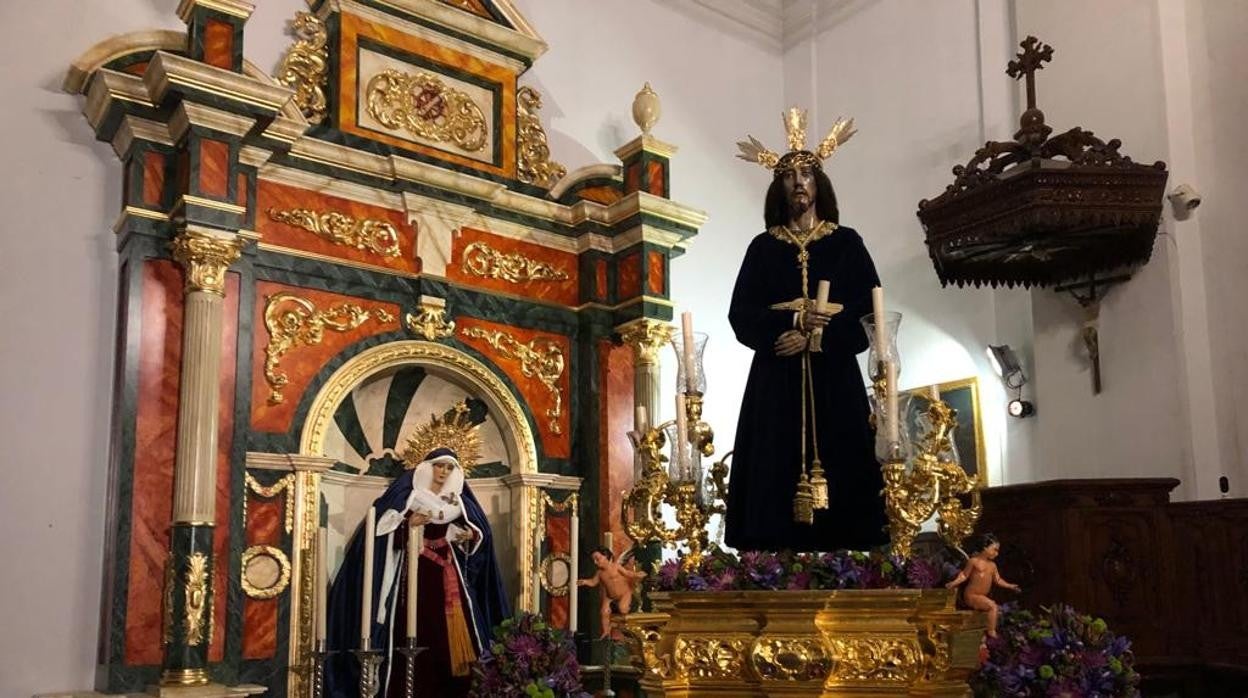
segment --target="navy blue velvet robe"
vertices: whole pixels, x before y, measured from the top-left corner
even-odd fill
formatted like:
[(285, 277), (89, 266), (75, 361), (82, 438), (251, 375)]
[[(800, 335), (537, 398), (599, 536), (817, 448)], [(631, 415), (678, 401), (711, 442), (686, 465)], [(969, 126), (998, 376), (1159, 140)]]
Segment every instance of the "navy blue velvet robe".
[[(333, 653), (327, 661), (325, 679), (325, 695), (331, 698), (354, 698), (358, 696), (359, 664), (349, 650), (358, 649), (362, 598), (361, 587), (364, 556), (362, 523), (354, 533), (347, 547), (343, 562), (330, 588), (327, 619), (327, 645)], [(457, 546), (451, 546), (461, 573), (461, 596), (471, 604), (469, 628), (478, 657), (489, 642), (493, 628), (511, 615), (493, 547), (492, 533), (484, 512), (466, 481), (461, 496), (466, 519), (481, 532), (482, 538), (475, 554), (468, 555)], [(392, 639), (395, 647), (402, 645), (407, 639), (391, 632), (395, 618), (402, 610), (387, 614), (387, 623), (376, 623), (376, 612), (380, 605), (389, 605), (389, 599), (380, 599), (384, 573), (386, 537), (380, 536), (374, 544), (373, 594), (374, 621), (371, 628), (371, 646), (388, 655)], [(378, 520), (386, 510), (402, 511), (412, 490), (412, 470), (403, 472), (373, 504)], [(390, 594), (399, 594), (405, 583), (406, 565), (401, 562)], [(393, 652), (395, 672), (390, 681), (401, 681), (402, 656)], [(385, 691), (389, 664), (384, 662), (380, 670), (382, 696)]]
[[(725, 543), (740, 550), (830, 551), (840, 549), (864, 550), (887, 542), (882, 473), (874, 454), (874, 433), (870, 426), (867, 390), (855, 356), (867, 349), (869, 341), (859, 319), (871, 312), (871, 289), (880, 284), (874, 264), (860, 236), (851, 228), (842, 227), (809, 245), (809, 287), (803, 294), (797, 246), (766, 233), (758, 235), (748, 248), (734, 288), (729, 315), (736, 338), (755, 352), (743, 397), (737, 429), (727, 505)], [(821, 352), (811, 353), (819, 449), (829, 486), (829, 509), (816, 511), (813, 526), (793, 522), (792, 505), (801, 468), (801, 354), (778, 358), (772, 345), (781, 334), (795, 327), (793, 310), (772, 310), (769, 306), (802, 297), (815, 298), (819, 280), (830, 281), (829, 301), (845, 305), (824, 329)], [(808, 433), (807, 459), (814, 457)]]

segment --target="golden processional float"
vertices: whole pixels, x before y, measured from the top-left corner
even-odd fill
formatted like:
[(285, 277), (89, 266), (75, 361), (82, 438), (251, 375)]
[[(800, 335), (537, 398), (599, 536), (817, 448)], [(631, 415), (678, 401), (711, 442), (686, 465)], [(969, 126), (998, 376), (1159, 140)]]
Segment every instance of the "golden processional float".
[[(966, 680), (976, 667), (984, 625), (983, 616), (955, 608), (956, 592), (941, 588), (796, 591), (681, 591), (649, 593), (652, 611), (630, 615), (616, 622), (629, 643), (632, 662), (641, 672), (640, 686), (651, 696), (971, 696)], [(933, 390), (920, 398), (925, 404), (911, 407), (912, 395), (899, 395), (896, 384), (901, 369), (896, 340), (901, 313), (883, 311), (882, 292), (876, 289), (875, 312), (861, 320), (871, 343), (868, 358), (873, 422), (878, 426), (876, 448), (883, 470), (892, 554), (909, 558), (921, 527), (934, 518), (942, 540), (958, 551), (981, 514), (977, 481), (961, 467), (953, 439), (957, 413)], [(714, 455), (713, 430), (701, 419), (706, 383), (702, 368), (706, 337), (687, 330), (671, 342), (679, 359), (677, 417), (651, 425), (642, 413), (629, 436), (636, 454), (636, 481), (623, 500), (624, 529), (639, 545), (658, 544), (681, 551), (685, 570), (696, 569), (713, 543), (709, 529), (712, 516), (724, 513), (731, 452), (704, 470), (701, 459)]]

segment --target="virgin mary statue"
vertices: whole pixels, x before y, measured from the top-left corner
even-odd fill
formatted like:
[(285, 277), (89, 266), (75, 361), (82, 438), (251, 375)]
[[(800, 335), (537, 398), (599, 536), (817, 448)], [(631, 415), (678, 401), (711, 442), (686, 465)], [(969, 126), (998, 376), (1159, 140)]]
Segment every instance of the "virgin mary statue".
[[(383, 653), (378, 682), (383, 696), (403, 695), (403, 657), (394, 651), (408, 639), (407, 605), (414, 601), (407, 598), (407, 539), (414, 526), (423, 526), (423, 545), (417, 565), (416, 645), (427, 649), (417, 657), (416, 696), (466, 696), (471, 683), (471, 667), (489, 641), (491, 629), (510, 614), (492, 544), (492, 534), (484, 512), (465, 480), (465, 474), (455, 452), (444, 447), (429, 452), (421, 461), (394, 480), (372, 506), (376, 514), (372, 594), (371, 647)], [(351, 538), (342, 564), (329, 592), (327, 644), (331, 653), (326, 672), (326, 693), (333, 698), (353, 698), (358, 695), (359, 664), (350, 651), (359, 648), (364, 528), (360, 525)]]

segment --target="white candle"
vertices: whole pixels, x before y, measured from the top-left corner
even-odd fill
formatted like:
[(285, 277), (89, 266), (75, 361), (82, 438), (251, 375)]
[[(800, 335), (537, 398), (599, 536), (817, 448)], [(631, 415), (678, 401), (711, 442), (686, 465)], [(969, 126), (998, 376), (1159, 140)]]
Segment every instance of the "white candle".
[(570, 560), (569, 595), (569, 632), (575, 633), (578, 626), (578, 588), (577, 581), (579, 577), (579, 513), (577, 508), (573, 507), (571, 511), (570, 534)]
[(820, 312), (826, 312), (826, 307), (830, 290), (830, 282), (827, 280), (820, 280), (818, 283), (816, 297), (816, 310)]
[(602, 546), (612, 553), (614, 556), (613, 541), (613, 534), (610, 532), (605, 532), (602, 537)]
[(637, 405), (635, 409), (635, 421), (634, 430), (638, 433), (644, 435), (648, 430), (648, 419), (646, 407), (643, 405)]
[(364, 556), (362, 590), (361, 625), (361, 650), (371, 650), (370, 643), (372, 616), (372, 591), (375, 531), (375, 511), (370, 504), (365, 520), (364, 539)]
[(936, 402), (941, 400), (941, 395), (939, 385), (931, 385), (928, 390), (929, 398), (932, 402)]
[(886, 400), (886, 420), (888, 441), (890, 445), (899, 442), (899, 422), (896, 362), (889, 361), (885, 364), (887, 385)]
[(694, 392), (696, 385), (696, 379), (694, 373), (694, 336), (691, 311), (684, 311), (681, 316), (682, 322), (683, 356), (686, 384), (685, 388), (686, 392)]
[(689, 479), (686, 470), (689, 465), (686, 458), (685, 443), (688, 437), (687, 430), (686, 400), (684, 394), (676, 394), (676, 418), (677, 434), (673, 444), (673, 452), (676, 463), (676, 471), (681, 480)]
[(327, 598), (328, 576), (328, 560), (327, 531), (322, 527), (317, 533), (317, 542), (316, 595), (315, 599), (316, 607), (316, 639), (318, 643), (323, 643), (327, 635)]
[(413, 640), (417, 637), (418, 568), (420, 555), (423, 548), (423, 539), (424, 525), (410, 527), (407, 545), (407, 582), (406, 586), (407, 600), (406, 612), (407, 628), (407, 637)]

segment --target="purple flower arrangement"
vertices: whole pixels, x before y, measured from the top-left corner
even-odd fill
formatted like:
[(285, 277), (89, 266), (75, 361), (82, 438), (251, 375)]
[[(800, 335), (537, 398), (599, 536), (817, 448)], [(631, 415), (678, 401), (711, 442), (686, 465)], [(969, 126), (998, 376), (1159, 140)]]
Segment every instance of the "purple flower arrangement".
[(1135, 698), (1139, 696), (1138, 685), (1140, 678), (1133, 665), (1134, 661), (1128, 639), (1111, 633), (1104, 620), (1080, 613), (1065, 605), (1059, 605), (1033, 613), (1008, 604), (1002, 606), (998, 626), (998, 638), (987, 638), (987, 659), (970, 681), (976, 697), (1028, 698), (1037, 697), (1082, 698)]
[(654, 580), (654, 589), (660, 591), (832, 590), (837, 589), (936, 588), (956, 575), (957, 568), (936, 559), (916, 556), (908, 560), (880, 553), (843, 552), (829, 553), (804, 553), (747, 551), (739, 556), (716, 548), (706, 554), (696, 570), (684, 571), (680, 559), (664, 562)]
[(589, 698), (589, 694), (582, 690), (579, 666), (572, 641), (563, 631), (552, 628), (539, 616), (524, 613), (507, 620), (493, 630), (493, 639), (475, 666), (471, 695), (480, 698), (512, 697), (551, 698)]

